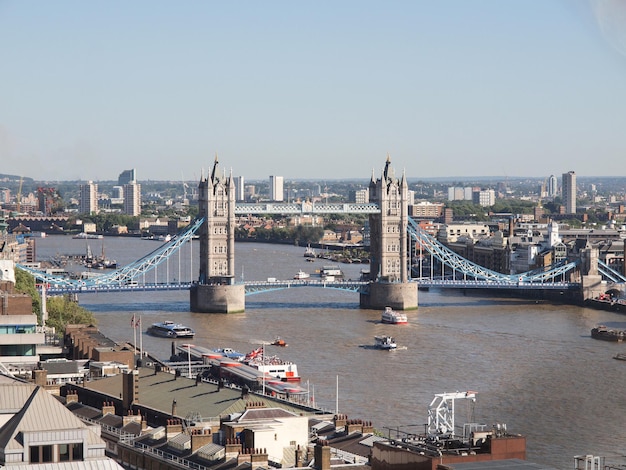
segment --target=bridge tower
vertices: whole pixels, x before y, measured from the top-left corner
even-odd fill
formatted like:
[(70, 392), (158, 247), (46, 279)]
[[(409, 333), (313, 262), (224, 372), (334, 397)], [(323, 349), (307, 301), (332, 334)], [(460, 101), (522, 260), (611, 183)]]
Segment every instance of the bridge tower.
[(245, 285), (235, 285), (235, 237), (235, 187), (232, 175), (221, 174), (217, 155), (211, 173), (205, 179), (202, 175), (198, 188), (199, 217), (204, 217), (204, 222), (199, 230), (200, 252), (200, 266), (198, 283), (191, 287), (190, 302), (191, 310), (195, 312), (218, 313), (230, 313), (243, 312), (245, 308)]
[(400, 179), (396, 178), (388, 154), (385, 166), (380, 179), (376, 179), (373, 173), (369, 186), (370, 202), (376, 202), (380, 209), (380, 213), (370, 215), (369, 221), (370, 229), (370, 269), (369, 280), (371, 281), (369, 294), (360, 294), (360, 305), (364, 308), (383, 308), (387, 306), (401, 310), (415, 309), (418, 305), (417, 298), (417, 284), (408, 282), (409, 256), (407, 231), (408, 225), (408, 185), (404, 173)]

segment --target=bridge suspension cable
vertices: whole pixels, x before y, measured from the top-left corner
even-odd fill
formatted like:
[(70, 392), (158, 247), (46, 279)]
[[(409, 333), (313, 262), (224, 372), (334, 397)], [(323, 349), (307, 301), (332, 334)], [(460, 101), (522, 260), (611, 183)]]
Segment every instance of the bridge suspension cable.
[(104, 275), (86, 279), (72, 279), (57, 275), (50, 274), (25, 265), (17, 264), (16, 266), (23, 270), (28, 272), (40, 281), (46, 283), (52, 287), (56, 287), (76, 289), (82, 287), (90, 288), (100, 286), (127, 284), (129, 282), (143, 275), (162, 263), (179, 250), (181, 246), (188, 242), (203, 223), (204, 219), (200, 218), (193, 221), (169, 242), (162, 245), (150, 253), (128, 265)]
[(413, 220), (409, 217), (408, 231), (411, 236), (419, 245), (442, 263), (450, 268), (476, 280), (510, 284), (512, 286), (522, 283), (539, 283), (552, 282), (559, 277), (579, 266), (579, 260), (569, 262), (565, 260), (555, 264), (548, 270), (539, 269), (521, 273), (507, 275), (486, 268), (464, 258), (439, 242), (424, 230)]

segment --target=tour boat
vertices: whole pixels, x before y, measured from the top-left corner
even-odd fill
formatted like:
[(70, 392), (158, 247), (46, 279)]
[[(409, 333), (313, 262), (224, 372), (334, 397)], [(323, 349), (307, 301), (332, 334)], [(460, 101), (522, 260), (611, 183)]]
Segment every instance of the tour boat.
[(391, 307), (386, 307), (382, 314), (381, 321), (382, 323), (391, 324), (404, 324), (408, 323), (407, 315), (406, 314), (394, 311)]
[(263, 348), (258, 348), (247, 355), (243, 362), (247, 365), (256, 369), (261, 372), (268, 374), (279, 379), (284, 382), (297, 382), (301, 380), (301, 377), (299, 376), (296, 364), (283, 360), (276, 356), (269, 356), (265, 354)]
[(155, 336), (171, 338), (193, 338), (195, 334), (194, 330), (189, 327), (169, 321), (165, 321), (152, 324), (147, 331), (150, 334)]
[(393, 337), (381, 335), (382, 336), (375, 336), (375, 346), (379, 349), (387, 350), (396, 349), (397, 345)]

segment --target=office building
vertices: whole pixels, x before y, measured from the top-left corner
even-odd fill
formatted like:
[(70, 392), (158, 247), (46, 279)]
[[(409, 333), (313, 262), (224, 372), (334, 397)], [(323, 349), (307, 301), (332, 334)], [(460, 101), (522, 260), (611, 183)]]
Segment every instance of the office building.
[(349, 198), (350, 202), (353, 202), (358, 204), (362, 204), (369, 203), (369, 190), (367, 187), (366, 189), (352, 190), (349, 193)]
[(131, 170), (126, 170), (121, 173), (120, 174), (118, 178), (118, 184), (119, 186), (123, 186), (127, 184), (129, 184), (133, 181), (137, 181), (136, 173), (136, 169), (129, 169)]
[(570, 171), (562, 174), (562, 195), (563, 203), (565, 206), (565, 214), (576, 214), (576, 175), (574, 171)]
[(235, 192), (235, 198), (236, 202), (245, 201), (245, 194), (244, 177), (242, 176), (236, 176), (235, 178), (234, 176)]
[(555, 175), (551, 175), (548, 180), (547, 189), (547, 193), (548, 197), (556, 197), (558, 194), (558, 181), (556, 176)]
[(98, 185), (92, 181), (90, 181), (86, 184), (80, 184), (80, 201), (79, 212), (82, 214), (94, 214), (98, 212)]
[(130, 183), (123, 186), (124, 199), (123, 210), (124, 214), (135, 216), (139, 216), (141, 213), (141, 185), (134, 181), (130, 182)]
[(284, 201), (284, 188), (283, 190), (284, 182), (284, 178), (281, 176), (270, 176), (270, 199), (273, 201)]
[(474, 191), (472, 200), (474, 204), (477, 204), (483, 207), (489, 207), (495, 205), (495, 190), (491, 189), (486, 189), (488, 190), (484, 190)]

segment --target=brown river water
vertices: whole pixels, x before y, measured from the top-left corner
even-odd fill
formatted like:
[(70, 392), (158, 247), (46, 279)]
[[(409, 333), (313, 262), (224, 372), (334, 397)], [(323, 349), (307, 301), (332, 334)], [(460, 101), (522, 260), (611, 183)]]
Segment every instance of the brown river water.
[[(563, 469), (573, 469), (575, 455), (588, 454), (605, 456), (608, 463), (626, 463), (626, 428), (621, 420), (626, 417), (626, 362), (613, 359), (616, 354), (626, 352), (626, 344), (600, 341), (590, 338), (590, 329), (600, 323), (626, 330), (626, 318), (623, 314), (529, 300), (501, 298), (455, 290), (419, 291), (419, 309), (408, 313), (409, 325), (381, 325), (379, 311), (359, 309), (357, 293), (309, 287), (269, 292), (247, 296), (245, 314), (201, 314), (189, 312), (189, 291), (156, 293), (80, 294), (79, 303), (96, 314), (100, 330), (115, 341), (133, 341), (132, 315), (141, 317), (143, 330), (152, 323), (168, 319), (193, 327), (197, 333), (193, 343), (211, 348), (230, 347), (245, 353), (280, 335), (289, 345), (285, 348), (274, 348), (274, 353), (297, 364), (303, 385), (309, 388), (319, 406), (368, 421), (385, 434), (398, 430), (421, 432), (428, 415), (428, 406), (436, 393), (475, 390), (477, 399), (471, 410), (461, 403), (456, 404), (456, 424), (473, 421), (486, 424), (505, 423), (509, 432), (527, 436), (527, 459)], [(246, 243), (236, 244), (236, 276), (245, 280), (290, 279), (301, 269), (311, 273), (329, 261), (305, 262), (303, 247)], [(158, 247), (158, 242), (129, 238), (108, 237), (103, 240), (76, 240), (66, 236), (50, 236), (37, 240), (37, 258), (44, 261), (58, 254), (84, 254), (88, 243), (94, 254), (105, 248), (106, 256), (126, 265)], [(185, 246), (183, 254), (158, 267), (156, 278), (196, 279), (198, 242)], [(140, 340), (147, 352), (167, 360), (172, 344), (166, 339), (152, 337), (143, 333)], [(394, 352), (371, 349), (376, 334), (393, 334), (399, 346)], [(341, 264), (346, 278), (356, 279), (367, 265)], [(149, 274), (145, 282), (154, 282), (154, 274)]]

